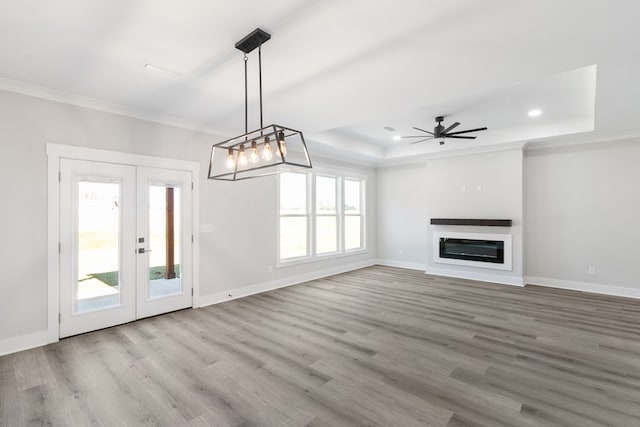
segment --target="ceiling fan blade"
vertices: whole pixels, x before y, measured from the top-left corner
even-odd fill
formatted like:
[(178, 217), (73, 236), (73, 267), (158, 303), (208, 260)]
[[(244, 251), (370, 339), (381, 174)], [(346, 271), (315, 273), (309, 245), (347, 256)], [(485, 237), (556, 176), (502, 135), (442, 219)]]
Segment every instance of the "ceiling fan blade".
[(415, 144), (429, 140), (434, 139), (433, 137), (429, 137), (418, 141), (412, 142), (409, 144)]
[(455, 135), (473, 132), (484, 131), (488, 129), (485, 127), (481, 128), (471, 129), (468, 130), (460, 131), (447, 134), (446, 136)]
[(447, 138), (462, 139), (476, 139), (476, 137), (474, 136), (451, 136), (449, 135), (445, 137)]
[(433, 135), (433, 132), (422, 129), (421, 128), (413, 127), (413, 129), (427, 133), (431, 135)]
[(443, 131), (443, 133), (447, 133), (455, 128), (461, 124), (458, 122), (456, 122)]
[(409, 138), (425, 138), (425, 135), (421, 135), (417, 136), (401, 136), (402, 139)]

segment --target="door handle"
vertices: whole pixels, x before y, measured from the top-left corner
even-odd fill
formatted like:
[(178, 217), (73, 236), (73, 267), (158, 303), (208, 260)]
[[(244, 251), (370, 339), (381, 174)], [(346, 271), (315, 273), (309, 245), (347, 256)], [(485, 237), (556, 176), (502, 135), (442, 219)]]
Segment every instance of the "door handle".
[(147, 253), (145, 252), (150, 252), (153, 250), (148, 250), (144, 248), (139, 248), (137, 252), (140, 254)]

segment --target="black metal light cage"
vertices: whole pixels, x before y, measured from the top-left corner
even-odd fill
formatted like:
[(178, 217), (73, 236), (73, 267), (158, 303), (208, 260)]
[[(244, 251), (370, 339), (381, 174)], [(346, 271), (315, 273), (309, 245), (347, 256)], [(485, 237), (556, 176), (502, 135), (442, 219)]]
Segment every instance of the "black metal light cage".
[[(262, 72), (261, 45), (270, 39), (270, 34), (258, 28), (236, 43), (235, 47), (244, 52), (245, 126), (245, 133), (231, 139), (213, 145), (211, 154), (208, 178), (217, 180), (236, 181), (270, 175), (312, 167), (307, 148), (302, 132), (279, 125), (273, 124), (263, 128), (262, 101)], [(248, 59), (247, 54), (258, 48), (259, 70), (260, 128), (249, 133), (248, 128), (247, 64)]]
[[(213, 145), (211, 155), (208, 179), (235, 181), (265, 176), (312, 167), (307, 148), (302, 132), (279, 125), (273, 124)], [(271, 155), (265, 155), (265, 150), (270, 151)]]

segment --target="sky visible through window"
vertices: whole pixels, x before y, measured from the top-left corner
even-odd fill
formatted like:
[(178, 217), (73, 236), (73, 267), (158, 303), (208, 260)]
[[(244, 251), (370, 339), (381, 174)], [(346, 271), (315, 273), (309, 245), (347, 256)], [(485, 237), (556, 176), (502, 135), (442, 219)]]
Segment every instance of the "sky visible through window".
[(306, 199), (306, 175), (298, 173), (283, 173), (280, 177), (280, 213), (284, 215), (299, 214), (305, 214), (307, 202)]

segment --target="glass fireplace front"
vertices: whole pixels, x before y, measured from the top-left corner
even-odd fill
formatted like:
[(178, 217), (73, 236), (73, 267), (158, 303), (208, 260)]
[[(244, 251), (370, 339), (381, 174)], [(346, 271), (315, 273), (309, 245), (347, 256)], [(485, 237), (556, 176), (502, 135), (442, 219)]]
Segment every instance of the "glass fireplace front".
[(439, 254), (441, 258), (445, 258), (465, 260), (491, 263), (504, 264), (504, 241), (467, 239), (455, 238), (450, 238), (440, 237)]

